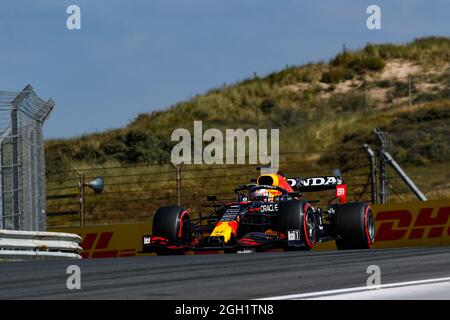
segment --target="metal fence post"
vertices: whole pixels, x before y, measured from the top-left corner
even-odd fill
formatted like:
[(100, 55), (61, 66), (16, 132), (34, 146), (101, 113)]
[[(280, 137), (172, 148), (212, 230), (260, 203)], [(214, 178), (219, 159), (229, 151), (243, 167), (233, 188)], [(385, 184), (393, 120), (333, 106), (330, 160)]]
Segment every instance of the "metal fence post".
[(180, 165), (177, 165), (175, 166), (176, 170), (176, 180), (177, 198), (177, 205), (180, 206), (181, 206), (181, 170)]
[(0, 211), (1, 220), (0, 229), (6, 229), (6, 225), (5, 208), (5, 195), (4, 191), (5, 187), (5, 175), (3, 171), (4, 155), (3, 149), (4, 147), (4, 140), (0, 141), (0, 193), (0, 202), (1, 200), (0, 209), (1, 213)]
[(45, 202), (45, 182), (44, 147), (42, 137), (42, 126), (54, 106), (54, 102), (50, 100), (45, 101), (35, 94), (31, 86), (27, 85), (21, 92), (12, 92), (0, 91), (0, 129), (1, 133), (0, 138), (0, 165), (1, 169), (0, 186), (1, 193), (0, 200), (0, 217), (2, 228), (18, 230), (44, 230), (46, 225)]
[(370, 167), (371, 185), (371, 198), (372, 204), (376, 204), (378, 202), (377, 189), (377, 172), (376, 167), (375, 154), (368, 144), (364, 144), (363, 146), (366, 150), (367, 151), (370, 163)]
[(80, 204), (81, 222), (81, 226), (84, 227), (85, 225), (85, 212), (84, 208), (85, 194), (85, 176), (82, 172), (81, 177), (81, 193)]
[(373, 133), (374, 131), (374, 133), (378, 139), (380, 144), (379, 153), (379, 159), (380, 181), (380, 200), (382, 204), (386, 204), (387, 202), (387, 182), (386, 159), (385, 155), (386, 149), (386, 140), (383, 132), (378, 128), (374, 128)]
[(85, 226), (84, 207), (84, 203), (85, 189), (84, 191), (85, 185), (85, 179), (84, 174), (80, 172), (77, 168), (73, 168), (74, 171), (78, 174), (79, 178), (78, 184), (79, 190), (79, 196), (78, 201), (79, 199), (80, 215), (80, 227), (84, 227)]
[(12, 158), (12, 164), (11, 162), (12, 170), (12, 216), (13, 226), (14, 230), (20, 230), (21, 228), (19, 218), (20, 213), (19, 202), (19, 144), (18, 117), (19, 106), (24, 100), (32, 88), (31, 86), (27, 85), (17, 96), (11, 103), (11, 124)]
[(12, 212), (13, 226), (14, 230), (20, 230), (19, 219), (19, 176), (18, 167), (19, 163), (18, 158), (18, 119), (17, 114), (18, 110), (17, 106), (13, 105), (13, 108), (11, 113), (12, 133), (12, 183), (13, 201)]
[(422, 201), (427, 201), (427, 198), (420, 190), (416, 185), (403, 170), (400, 166), (388, 152), (384, 152), (384, 155), (387, 161), (394, 169), (401, 178), (405, 183), (418, 198)]

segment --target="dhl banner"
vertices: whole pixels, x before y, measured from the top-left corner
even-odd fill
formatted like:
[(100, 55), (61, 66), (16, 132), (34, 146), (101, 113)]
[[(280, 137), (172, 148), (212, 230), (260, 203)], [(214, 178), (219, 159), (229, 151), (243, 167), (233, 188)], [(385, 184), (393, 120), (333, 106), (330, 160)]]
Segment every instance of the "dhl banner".
[[(398, 203), (382, 205), (371, 205), (375, 218), (375, 222), (376, 234), (374, 248), (394, 248), (424, 246), (437, 246), (450, 245), (450, 200), (421, 201), (405, 203)], [(330, 249), (336, 249), (334, 242), (327, 242), (316, 246), (317, 250)]]
[(98, 258), (121, 257), (127, 257), (139, 255), (139, 251), (142, 250), (142, 236), (146, 234), (151, 234), (152, 226), (151, 224), (142, 224), (123, 224), (99, 226), (82, 227), (74, 228), (58, 228), (57, 231), (62, 232), (67, 232), (79, 234), (83, 239), (80, 245), (83, 249), (81, 256), (84, 258)]
[[(450, 199), (422, 202), (400, 203), (381, 205), (373, 205), (372, 208), (375, 216), (376, 234), (375, 248), (411, 247), (418, 246), (435, 246), (450, 245)], [(144, 255), (138, 251), (142, 250), (142, 235), (151, 234), (152, 227), (150, 223), (140, 224), (122, 224), (103, 226), (96, 226), (80, 228), (59, 228), (55, 231), (75, 233), (81, 235), (83, 239), (81, 245), (84, 250), (82, 256), (86, 258), (121, 257)], [(315, 250), (335, 249), (334, 241), (317, 245)]]
[(375, 212), (376, 230), (375, 247), (379, 248), (400, 247), (425, 246), (435, 246), (450, 245), (450, 200), (440, 200), (438, 201), (429, 201), (400, 204), (378, 205), (373, 205), (373, 211)]

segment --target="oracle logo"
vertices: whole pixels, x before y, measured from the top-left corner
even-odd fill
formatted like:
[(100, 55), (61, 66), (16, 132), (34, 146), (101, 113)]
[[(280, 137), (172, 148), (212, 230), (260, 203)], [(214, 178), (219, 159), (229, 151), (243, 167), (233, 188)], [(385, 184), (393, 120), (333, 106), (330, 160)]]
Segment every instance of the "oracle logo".
[(376, 235), (376, 241), (393, 241), (403, 239), (407, 239), (411, 240), (427, 238), (439, 238), (443, 236), (450, 236), (450, 207), (443, 207), (439, 208), (422, 208), (414, 221), (414, 215), (407, 209), (387, 211), (380, 211), (376, 216), (376, 220), (379, 225)]
[(278, 211), (278, 204), (276, 203), (274, 204), (261, 205), (260, 210), (262, 212), (271, 212)]

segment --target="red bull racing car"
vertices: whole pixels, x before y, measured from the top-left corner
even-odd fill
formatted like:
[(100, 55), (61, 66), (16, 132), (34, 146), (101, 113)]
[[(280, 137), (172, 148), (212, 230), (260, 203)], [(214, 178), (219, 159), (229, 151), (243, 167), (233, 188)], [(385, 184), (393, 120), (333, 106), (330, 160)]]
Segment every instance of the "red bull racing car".
[[(152, 235), (144, 235), (143, 240), (143, 252), (153, 252), (159, 255), (183, 254), (189, 251), (217, 250), (226, 252), (251, 251), (262, 251), (274, 249), (291, 250), (311, 250), (318, 242), (335, 241), (338, 249), (371, 249), (374, 242), (374, 219), (370, 206), (364, 202), (346, 203), (347, 188), (340, 176), (332, 176), (301, 178), (287, 178), (280, 174), (264, 174), (259, 176), (255, 183), (247, 184), (235, 189), (236, 201), (214, 206), (213, 212), (207, 217), (195, 218), (184, 208), (174, 205), (159, 208), (154, 215)], [(314, 192), (335, 189), (335, 197), (329, 201), (326, 208), (314, 206), (315, 201), (309, 201), (303, 198), (303, 192)], [(213, 196), (208, 196), (210, 201), (218, 200)]]

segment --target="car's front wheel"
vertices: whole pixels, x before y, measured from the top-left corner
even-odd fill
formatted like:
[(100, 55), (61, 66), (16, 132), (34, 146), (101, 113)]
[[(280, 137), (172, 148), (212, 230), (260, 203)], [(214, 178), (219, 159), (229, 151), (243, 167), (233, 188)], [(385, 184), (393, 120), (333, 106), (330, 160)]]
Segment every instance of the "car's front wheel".
[[(191, 230), (191, 222), (189, 213), (181, 207), (175, 205), (171, 206), (162, 207), (157, 210), (153, 219), (152, 234), (153, 237), (161, 237), (166, 239), (173, 244), (178, 244), (189, 243), (192, 235)], [(163, 248), (156, 250), (157, 255), (176, 254), (184, 253), (184, 250), (167, 249)]]
[(288, 245), (285, 250), (311, 250), (317, 241), (318, 234), (317, 229), (316, 216), (312, 207), (307, 201), (289, 200), (291, 201), (280, 202), (276, 226), (277, 231), (279, 231), (289, 236), (289, 232), (297, 232), (300, 236), (300, 241), (303, 245), (299, 246), (295, 245)]

